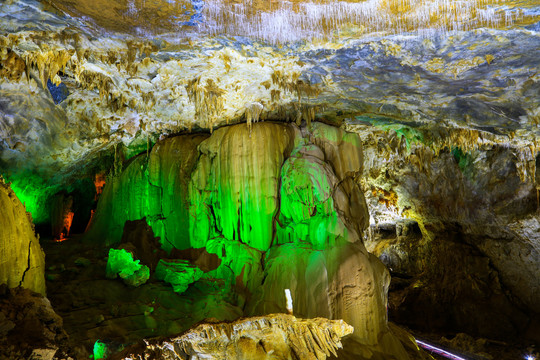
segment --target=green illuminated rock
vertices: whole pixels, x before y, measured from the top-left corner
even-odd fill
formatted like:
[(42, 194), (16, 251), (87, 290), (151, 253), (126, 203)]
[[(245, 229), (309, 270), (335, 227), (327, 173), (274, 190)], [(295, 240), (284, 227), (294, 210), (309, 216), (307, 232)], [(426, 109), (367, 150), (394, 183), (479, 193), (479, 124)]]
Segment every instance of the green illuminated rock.
[(190, 190), (190, 219), (191, 243), (193, 247), (203, 247), (216, 230), (226, 238), (240, 241), (254, 248), (265, 251), (271, 246), (273, 234), (273, 222), (278, 206), (278, 189), (280, 169), (292, 147), (296, 131), (291, 125), (265, 122), (255, 124), (250, 128), (245, 124), (221, 128), (215, 131), (212, 136), (200, 145), (201, 158), (193, 175)]
[(153, 148), (150, 154), (148, 169), (149, 173), (149, 181), (152, 187), (160, 190), (159, 197), (155, 199), (160, 205), (156, 207), (159, 211), (159, 215), (152, 227), (156, 233), (161, 239), (164, 249), (169, 250), (173, 247), (180, 249), (190, 248), (189, 229), (189, 210), (190, 204), (188, 196), (188, 188), (191, 174), (196, 164), (198, 156), (197, 147), (208, 135), (187, 135), (166, 139), (157, 143)]
[(311, 243), (315, 248), (322, 249), (334, 245), (337, 239), (347, 239), (347, 229), (336, 212), (333, 199), (334, 190), (338, 183), (330, 165), (324, 162), (324, 156), (321, 150), (313, 144), (297, 149), (285, 163), (282, 169), (280, 219), (276, 236), (279, 243), (298, 242), (303, 241)]
[(362, 174), (364, 161), (362, 143), (358, 134), (347, 132), (341, 129), (321, 123), (314, 123), (312, 126), (313, 130), (310, 138), (313, 143), (323, 150), (325, 161), (330, 164), (334, 172), (338, 179), (339, 183), (333, 196), (335, 204), (336, 210), (344, 220), (349, 230), (349, 240), (359, 239), (361, 233), (369, 226), (369, 215), (363, 191), (358, 184)]
[(20, 200), (25, 206), (27, 211), (31, 213), (33, 220), (36, 224), (46, 223), (49, 219), (49, 205), (47, 201), (49, 196), (51, 196), (56, 190), (48, 185), (45, 179), (41, 178), (40, 176), (29, 171), (25, 171), (13, 174), (6, 179), (11, 183), (11, 188)]
[(206, 248), (208, 252), (215, 254), (221, 259), (221, 263), (218, 268), (207, 273), (205, 277), (225, 280), (225, 287), (226, 291), (234, 290), (240, 296), (246, 297), (262, 284), (263, 276), (263, 269), (261, 261), (264, 254), (263, 252), (248, 246), (238, 241), (230, 240), (221, 237), (210, 239), (207, 243)]
[(155, 202), (155, 198), (159, 195), (159, 190), (149, 186), (148, 177), (146, 170), (146, 155), (140, 155), (132, 160), (122, 173), (116, 176), (110, 176), (107, 181), (96, 210), (88, 235), (89, 238), (102, 240), (108, 245), (114, 245), (120, 242), (124, 225), (127, 220), (137, 220), (149, 215), (157, 213)]
[(108, 348), (106, 344), (98, 340), (97, 340), (94, 345), (93, 350), (93, 359), (96, 360), (105, 359), (109, 354)]
[(156, 268), (155, 275), (156, 279), (170, 283), (172, 286), (174, 291), (178, 293), (182, 293), (186, 291), (189, 285), (199, 280), (204, 273), (199, 268), (192, 265), (187, 261), (183, 260), (165, 260), (161, 259)]
[(140, 264), (140, 260), (134, 260), (132, 254), (123, 249), (110, 249), (107, 263), (106, 276), (113, 279), (119, 276), (127, 284), (135, 287), (143, 284), (150, 278), (150, 271), (147, 266)]
[(163, 140), (154, 146), (148, 158), (145, 153), (131, 159), (121, 174), (109, 178), (100, 199), (96, 213), (89, 230), (88, 238), (95, 239), (101, 239), (111, 246), (120, 242), (125, 222), (129, 220), (138, 220), (145, 217), (154, 232), (160, 239), (163, 249), (170, 251), (173, 247), (183, 249), (191, 247), (189, 237), (189, 201), (187, 196), (189, 179), (198, 155), (197, 146), (207, 136), (203, 135), (186, 135)]

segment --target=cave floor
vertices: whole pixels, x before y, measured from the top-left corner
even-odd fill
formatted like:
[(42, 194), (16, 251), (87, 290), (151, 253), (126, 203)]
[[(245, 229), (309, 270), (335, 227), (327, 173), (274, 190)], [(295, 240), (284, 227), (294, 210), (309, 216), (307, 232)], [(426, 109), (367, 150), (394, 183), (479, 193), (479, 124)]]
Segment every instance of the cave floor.
[[(182, 294), (175, 293), (169, 285), (151, 278), (148, 282), (138, 287), (132, 287), (125, 284), (119, 279), (109, 279), (105, 277), (107, 258), (109, 247), (86, 243), (81, 236), (76, 235), (62, 242), (56, 242), (49, 238), (42, 238), (41, 243), (46, 255), (47, 296), (56, 312), (63, 318), (64, 327), (69, 336), (68, 348), (71, 354), (77, 358), (89, 358), (96, 340), (107, 342), (111, 350), (118, 349), (123, 345), (134, 343), (143, 338), (174, 335), (186, 330), (196, 323), (205, 319), (232, 320), (242, 317), (242, 309), (232, 305), (235, 301), (214, 282), (202, 279), (190, 286), (188, 290)], [(486, 359), (511, 360), (523, 358), (527, 349), (511, 344), (495, 341), (473, 339), (469, 337), (467, 342), (454, 340), (445, 343), (447, 350), (458, 349), (455, 353), (462, 354), (465, 359), (488, 360)], [(415, 336), (434, 344), (440, 344), (443, 337), (452, 338), (453, 334), (428, 333), (411, 329), (406, 329)], [(436, 354), (431, 354), (436, 359), (446, 359)]]
[(70, 338), (68, 346), (77, 358), (88, 358), (96, 341), (100, 340), (109, 344), (111, 350), (122, 344), (134, 343), (143, 338), (172, 335), (185, 331), (195, 323), (205, 319), (232, 320), (242, 316), (241, 308), (230, 305), (230, 300), (217, 284), (208, 280), (201, 280), (189, 287), (187, 291), (181, 294), (175, 293), (170, 285), (153, 279), (138, 287), (132, 287), (125, 284), (119, 279), (107, 279), (105, 275), (108, 247), (97, 247), (84, 242), (80, 236), (75, 236), (61, 242), (56, 242), (50, 239), (41, 239), (46, 256), (47, 296), (56, 312), (63, 318), (64, 327)]

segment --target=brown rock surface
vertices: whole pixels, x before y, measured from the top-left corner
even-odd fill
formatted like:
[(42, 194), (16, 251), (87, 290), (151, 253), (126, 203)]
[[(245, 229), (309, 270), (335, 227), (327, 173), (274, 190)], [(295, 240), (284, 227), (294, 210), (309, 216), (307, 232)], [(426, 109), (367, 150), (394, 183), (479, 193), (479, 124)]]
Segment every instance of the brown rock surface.
[(0, 285), (0, 359), (20, 360), (25, 359), (32, 359), (51, 360), (57, 353), (59, 347), (65, 344), (67, 336), (63, 328), (62, 318), (55, 313), (48, 299), (27, 289), (9, 289), (4, 285)]
[(389, 309), (391, 318), (400, 323), (426, 331), (441, 330), (467, 333), (476, 336), (501, 339), (522, 338), (537, 314), (540, 301), (539, 262), (540, 257), (536, 187), (530, 176), (522, 177), (520, 171), (523, 167), (516, 150), (486, 140), (481, 144), (460, 133), (459, 142), (449, 137), (445, 141), (456, 141), (452, 148), (431, 143), (432, 149), (423, 143), (411, 144), (409, 151), (404, 144), (395, 143), (396, 136), (371, 129), (373, 133), (364, 137), (364, 153), (370, 166), (365, 172), (368, 203), (372, 219), (372, 226), (366, 238), (366, 247), (380, 258), (394, 273)]
[(281, 312), (286, 312), (284, 289), (290, 289), (292, 296), (294, 313), (302, 317), (311, 317), (322, 316), (332, 319), (342, 319), (354, 327), (354, 333), (348, 338), (347, 349), (352, 356), (378, 357), (393, 356), (400, 359), (409, 359), (404, 348), (388, 329), (386, 313), (386, 295), (390, 279), (389, 274), (382, 263), (374, 256), (368, 253), (361, 243), (345, 243), (326, 250), (313, 250), (308, 246), (288, 244), (270, 250), (265, 260), (265, 282), (253, 296), (254, 300), (246, 310), (254, 314)]

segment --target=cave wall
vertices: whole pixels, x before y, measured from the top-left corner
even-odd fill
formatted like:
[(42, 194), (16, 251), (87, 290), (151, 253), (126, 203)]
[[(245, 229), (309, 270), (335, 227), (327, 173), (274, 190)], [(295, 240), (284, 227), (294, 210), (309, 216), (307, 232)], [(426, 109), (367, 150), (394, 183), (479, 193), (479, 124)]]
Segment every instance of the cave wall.
[[(366, 171), (366, 195), (372, 217), (372, 225), (366, 236), (366, 247), (383, 260), (396, 276), (390, 297), (390, 316), (397, 321), (428, 330), (435, 329), (467, 333), (492, 338), (523, 337), (530, 323), (537, 317), (540, 306), (540, 282), (537, 275), (540, 271), (540, 248), (536, 176), (537, 169), (528, 162), (524, 164), (516, 148), (475, 140), (473, 145), (455, 143), (435, 150), (427, 144), (417, 143), (405, 152), (403, 147), (392, 147), (388, 134), (372, 129), (371, 134), (364, 137), (364, 153), (370, 166)], [(529, 173), (524, 177), (522, 170), (527, 167)]]
[(44, 253), (35, 234), (30, 214), (26, 212), (25, 206), (21, 202), (9, 186), (0, 181), (0, 284), (6, 284), (11, 288), (21, 286), (41, 294), (45, 294), (45, 279), (44, 275), (45, 261)]
[(88, 241), (104, 241), (111, 246), (119, 242), (125, 221), (145, 218), (166, 249), (204, 248), (221, 259), (221, 265), (203, 277), (220, 279), (223, 289), (231, 293), (238, 306), (243, 307), (247, 316), (286, 311), (285, 289), (291, 289), (295, 314), (308, 317), (321, 316), (344, 320), (356, 329), (351, 339), (357, 355), (361, 353), (368, 359), (390, 354), (403, 359), (409, 358), (402, 345), (392, 334), (387, 325), (386, 308), (389, 274), (383, 264), (366, 250), (361, 241), (362, 233), (369, 223), (369, 216), (360, 183), (363, 163), (362, 146), (359, 136), (321, 123), (315, 123), (308, 129), (285, 123), (260, 122), (250, 126), (243, 124), (220, 128), (209, 135), (182, 135), (162, 140), (155, 145), (149, 156), (142, 154), (126, 163), (122, 172), (115, 175), (106, 184), (90, 229), (86, 236)]

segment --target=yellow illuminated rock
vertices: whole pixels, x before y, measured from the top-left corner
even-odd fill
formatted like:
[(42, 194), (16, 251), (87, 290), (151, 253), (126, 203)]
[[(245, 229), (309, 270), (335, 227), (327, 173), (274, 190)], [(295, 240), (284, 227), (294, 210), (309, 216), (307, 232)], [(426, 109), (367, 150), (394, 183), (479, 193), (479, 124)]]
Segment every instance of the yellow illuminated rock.
[(6, 284), (11, 288), (21, 286), (41, 294), (45, 295), (45, 279), (44, 275), (45, 267), (45, 260), (43, 251), (35, 234), (31, 216), (26, 212), (25, 207), (20, 201), (10, 187), (0, 179), (0, 284)]

